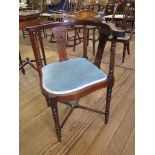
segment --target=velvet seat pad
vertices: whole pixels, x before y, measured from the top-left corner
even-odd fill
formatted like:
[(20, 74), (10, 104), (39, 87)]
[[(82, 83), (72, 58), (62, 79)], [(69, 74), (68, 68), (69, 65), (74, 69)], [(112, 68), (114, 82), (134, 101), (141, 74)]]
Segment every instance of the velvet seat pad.
[(103, 81), (107, 79), (107, 74), (99, 69), (93, 64), (86, 59), (84, 58), (75, 58), (73, 59), (72, 59), (56, 63), (50, 64), (47, 65), (42, 68), (42, 73), (43, 77), (42, 80), (43, 88), (50, 93), (57, 94), (61, 94), (70, 93), (81, 89), (99, 82)]

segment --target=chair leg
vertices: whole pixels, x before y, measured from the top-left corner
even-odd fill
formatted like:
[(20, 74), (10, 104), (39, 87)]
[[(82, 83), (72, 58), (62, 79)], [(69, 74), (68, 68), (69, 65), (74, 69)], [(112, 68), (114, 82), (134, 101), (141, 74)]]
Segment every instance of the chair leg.
[(24, 30), (22, 30), (23, 37), (25, 40), (25, 35)]
[(43, 33), (45, 38), (47, 38), (47, 36), (46, 29), (43, 29)]
[(50, 101), (51, 108), (52, 112), (55, 125), (56, 132), (58, 141), (61, 142), (61, 128), (59, 123), (59, 119), (57, 106), (57, 102), (55, 98), (51, 98)]
[[(22, 58), (20, 54), (20, 50), (19, 52), (19, 63), (21, 67), (22, 65), (23, 65)], [(21, 68), (23, 74), (25, 75), (25, 71), (24, 66), (22, 67)]]
[(106, 102), (105, 115), (105, 124), (109, 123), (108, 122), (109, 116), (110, 107), (111, 95), (112, 91), (112, 87), (108, 87), (107, 89)]
[(73, 51), (75, 52), (76, 40), (76, 36), (78, 32), (77, 33), (77, 28), (75, 28), (74, 35), (74, 40)]
[(93, 30), (93, 41), (92, 39), (93, 43), (93, 57), (95, 54), (95, 27)]
[(54, 36), (52, 32), (51, 33), (50, 38), (50, 42), (54, 42)]
[(128, 41), (127, 46), (127, 50), (129, 56), (130, 54), (130, 46)]
[(87, 47), (89, 44), (89, 29), (87, 29)]
[(125, 56), (126, 52), (127, 46), (124, 42), (123, 51), (122, 63), (124, 63)]

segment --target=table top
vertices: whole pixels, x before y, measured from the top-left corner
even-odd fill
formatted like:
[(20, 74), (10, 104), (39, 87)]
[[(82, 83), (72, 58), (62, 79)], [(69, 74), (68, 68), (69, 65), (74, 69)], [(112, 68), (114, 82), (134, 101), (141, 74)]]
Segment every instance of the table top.
[[(124, 17), (124, 15), (122, 14), (116, 14), (114, 17), (114, 19), (123, 19)], [(112, 19), (113, 15), (107, 15), (103, 17), (106, 19)], [(133, 16), (128, 16), (128, 19), (134, 20), (135, 17)]]
[(59, 14), (55, 13), (50, 14), (48, 13), (43, 13), (41, 14), (40, 15), (40, 16), (45, 17), (58, 18), (63, 18), (64, 16), (63, 12), (62, 14), (57, 13)]
[(19, 3), (19, 8), (23, 7), (27, 7), (29, 5), (24, 3)]
[(38, 10), (21, 10), (23, 11), (19, 11), (19, 16), (28, 16), (33, 15), (40, 14), (40, 11)]
[(32, 19), (37, 18), (40, 16), (40, 11), (38, 10), (22, 10), (24, 11), (19, 11), (19, 20), (20, 22)]
[(49, 13), (42, 13), (41, 16), (44, 17), (50, 17), (52, 15)]

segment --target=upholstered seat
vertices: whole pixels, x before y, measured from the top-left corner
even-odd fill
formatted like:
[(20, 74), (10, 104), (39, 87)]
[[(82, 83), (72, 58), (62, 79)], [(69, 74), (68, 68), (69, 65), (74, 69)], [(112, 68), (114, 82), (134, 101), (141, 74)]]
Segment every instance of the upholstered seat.
[(84, 58), (76, 58), (72, 59), (47, 65), (42, 68), (42, 72), (43, 76), (42, 80), (43, 84), (43, 88), (50, 93), (57, 94), (61, 94), (68, 93), (79, 90), (93, 84), (103, 81), (107, 79), (107, 74), (99, 69), (93, 64), (86, 59)]
[[(70, 17), (66, 17), (63, 22), (54, 22), (27, 28), (29, 32), (30, 37), (32, 45), (40, 79), (40, 84), (42, 92), (45, 97), (48, 107), (51, 107), (52, 114), (54, 120), (57, 137), (59, 142), (61, 141), (61, 130), (71, 114), (75, 108), (79, 108), (90, 111), (105, 115), (105, 124), (108, 124), (110, 109), (110, 105), (112, 90), (114, 83), (114, 72), (115, 56), (115, 52), (117, 37), (124, 36), (125, 31), (121, 31), (117, 30), (114, 24), (110, 24), (102, 23), (102, 18), (96, 19), (96, 12), (89, 10), (81, 10)], [(45, 51), (43, 38), (41, 36), (41, 30), (47, 28), (51, 29), (56, 41), (58, 49), (59, 62), (46, 65), (42, 64), (42, 55), (41, 51)], [(83, 58), (74, 58), (69, 60), (67, 55), (69, 48), (66, 47), (68, 39), (67, 37), (68, 31), (68, 27), (77, 27), (79, 26), (83, 27), (83, 30), (81, 34), (82, 38), (83, 47), (80, 52)], [(100, 110), (82, 105), (79, 104), (80, 99), (85, 96), (98, 90), (103, 88), (107, 88), (106, 95), (105, 104), (104, 102), (105, 108), (103, 107), (101, 108), (105, 110)], [(89, 61), (85, 58), (89, 58), (87, 55), (87, 26), (95, 26), (101, 31), (98, 31), (99, 41), (97, 51), (93, 59), (92, 58), (93, 63)], [(112, 34), (113, 38), (110, 49), (110, 58), (108, 70), (108, 74), (100, 70), (101, 66), (102, 58), (104, 51), (104, 49), (110, 34)], [(62, 115), (65, 115), (65, 118), (59, 123), (58, 107), (58, 103), (66, 105), (70, 107), (70, 111), (67, 114), (62, 112)]]

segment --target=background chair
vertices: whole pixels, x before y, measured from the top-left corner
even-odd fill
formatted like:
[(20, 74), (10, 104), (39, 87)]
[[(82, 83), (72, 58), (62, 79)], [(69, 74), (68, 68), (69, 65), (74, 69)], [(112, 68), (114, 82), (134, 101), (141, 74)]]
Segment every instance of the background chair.
[[(19, 30), (23, 30), (27, 28), (25, 27), (37, 25), (40, 24), (39, 19), (40, 12), (36, 10), (37, 11), (31, 10), (32, 11), (28, 10), (30, 11), (23, 10), (25, 11), (20, 11), (19, 16)], [(19, 52), (19, 71), (20, 69), (23, 73), (24, 75), (25, 73), (24, 65), (25, 67), (28, 64), (34, 69), (37, 71), (37, 69), (35, 65), (32, 63), (36, 61), (34, 60), (30, 60), (28, 56), (26, 59), (27, 60), (23, 60), (21, 56), (20, 51)], [(46, 63), (45, 54), (43, 50), (41, 51), (43, 51), (42, 55), (43, 57), (42, 59), (46, 65)], [(42, 43), (40, 43), (41, 45), (42, 48)]]
[[(124, 35), (124, 31), (116, 31), (114, 24), (109, 25), (107, 24), (103, 24), (101, 20), (95, 16), (95, 14), (91, 11), (80, 11), (71, 18), (67, 19), (63, 22), (55, 23), (49, 23), (45, 25), (40, 25), (33, 27), (26, 28), (29, 32), (30, 37), (36, 61), (36, 64), (39, 72), (40, 82), (41, 89), (47, 101), (47, 105), (51, 107), (52, 112), (56, 130), (58, 141), (61, 141), (61, 130), (64, 124), (67, 120), (70, 115), (75, 108), (80, 108), (102, 114), (105, 114), (105, 123), (108, 123), (110, 104), (112, 89), (114, 82), (114, 71), (115, 53), (115, 49), (117, 36), (120, 37)], [(52, 28), (53, 33), (57, 42), (59, 57), (59, 62), (43, 66), (41, 59), (41, 49), (39, 47), (40, 40), (42, 40), (41, 34), (41, 30), (45, 28)], [(83, 33), (83, 58), (74, 58), (69, 60), (67, 56), (66, 49), (67, 28), (71, 26), (77, 26), (82, 24), (84, 28)], [(78, 104), (79, 99), (101, 88), (107, 88), (107, 92), (106, 103), (105, 111), (101, 111), (82, 106)], [(92, 63), (87, 59), (87, 34), (86, 27), (87, 25), (96, 26), (99, 28), (99, 43), (94, 63)], [(110, 57), (109, 72), (107, 73), (104, 71), (100, 70), (100, 65), (105, 45), (110, 34), (112, 34), (113, 38), (110, 51), (111, 53)], [(71, 109), (64, 120), (60, 125), (59, 118), (57, 106), (58, 101), (71, 107)]]
[[(87, 47), (89, 45), (89, 41), (93, 42), (92, 43), (93, 51), (92, 49), (94, 57), (95, 55), (95, 44), (98, 40), (98, 28), (96, 26), (88, 25), (87, 25), (86, 29), (87, 27)], [(77, 35), (79, 35), (78, 30), (81, 30), (82, 32), (83, 28), (82, 26), (79, 26), (76, 31), (75, 31)], [(95, 16), (99, 16), (101, 15), (97, 12), (93, 10), (94, 17)], [(88, 12), (92, 10), (88, 9), (85, 9), (82, 11), (87, 11), (85, 12), (89, 11)], [(75, 48), (77, 44), (74, 44), (74, 48), (73, 48), (75, 52)], [(80, 39), (83, 39), (81, 36)], [(75, 34), (74, 35), (75, 37)]]
[(108, 2), (105, 7), (104, 11), (104, 15), (109, 15), (113, 14), (115, 7), (115, 2)]
[[(117, 38), (117, 42), (123, 43), (122, 62), (123, 63), (125, 58), (126, 52), (126, 50), (129, 56), (130, 54), (130, 40), (131, 40), (134, 33), (134, 29), (135, 13), (134, 3), (133, 1), (129, 1), (129, 2), (124, 1), (120, 3), (119, 3), (116, 8), (115, 12), (113, 14), (111, 22), (115, 24), (118, 29), (125, 30), (125, 36), (123, 37), (119, 37)], [(112, 36), (110, 36), (108, 40), (111, 41), (112, 41)], [(123, 17), (118, 18), (116, 17), (121, 16)]]
[[(99, 1), (94, 1), (90, 2), (84, 1), (82, 4), (82, 6), (78, 7), (82, 10), (91, 10), (95, 12), (96, 12), (96, 16), (99, 16), (100, 15), (99, 12), (103, 11), (104, 7), (104, 5), (100, 3), (97, 2)], [(89, 41), (91, 41), (93, 46), (93, 55), (95, 55), (95, 43), (98, 41), (98, 36), (95, 34), (98, 34), (98, 30), (97, 27), (93, 26), (87, 26), (87, 46), (89, 45)], [(75, 52), (75, 50), (76, 44), (74, 44), (74, 48), (73, 48)], [(79, 28), (78, 29), (78, 30), (82, 30), (83, 28), (81, 27)], [(95, 37), (96, 35), (97, 37)], [(82, 39), (81, 37), (80, 39)]]
[[(101, 16), (101, 17), (105, 15), (113, 14), (115, 7), (115, 2), (109, 2), (105, 5), (102, 4), (104, 3), (100, 1), (99, 3), (99, 1), (89, 2), (91, 3), (84, 1), (82, 8), (83, 9), (88, 10), (92, 10), (96, 12), (96, 15)], [(87, 45), (89, 45), (89, 41), (93, 42), (92, 43), (93, 51), (93, 55), (95, 55), (95, 45), (98, 40), (98, 31), (97, 27), (93, 26), (87, 26), (87, 35), (88, 41)]]

